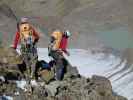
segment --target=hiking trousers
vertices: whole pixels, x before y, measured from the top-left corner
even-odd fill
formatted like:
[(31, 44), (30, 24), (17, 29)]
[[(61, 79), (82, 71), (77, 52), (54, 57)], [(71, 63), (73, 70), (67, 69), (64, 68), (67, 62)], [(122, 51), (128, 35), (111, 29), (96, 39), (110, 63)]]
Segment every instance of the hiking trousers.
[(64, 70), (63, 57), (61, 53), (62, 52), (55, 51), (51, 51), (50, 53), (51, 57), (55, 60), (56, 64), (55, 67), (55, 78), (58, 80), (62, 80), (64, 75)]
[(35, 77), (35, 70), (36, 64), (38, 60), (37, 47), (34, 46), (30, 48), (26, 48), (26, 47), (22, 45), (20, 50), (21, 52), (21, 54), (23, 58), (23, 60), (26, 65), (26, 67), (29, 75), (30, 73), (31, 77)]

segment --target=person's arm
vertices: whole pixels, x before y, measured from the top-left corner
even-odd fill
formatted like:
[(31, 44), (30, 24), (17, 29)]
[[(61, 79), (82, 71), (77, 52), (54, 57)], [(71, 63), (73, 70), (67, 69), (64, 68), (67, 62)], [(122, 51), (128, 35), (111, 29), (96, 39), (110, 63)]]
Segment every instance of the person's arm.
[(40, 38), (39, 33), (36, 32), (34, 28), (33, 30), (33, 34), (35, 38), (34, 42), (38, 42), (39, 38)]
[(49, 50), (55, 50), (54, 46), (56, 42), (56, 39), (55, 38), (51, 36), (50, 38), (50, 42), (48, 46), (49, 48)]
[(13, 48), (16, 49), (20, 38), (20, 36), (19, 32), (16, 32), (14, 40)]
[(62, 50), (63, 52), (69, 56), (70, 56), (70, 53), (66, 50)]
[(54, 51), (54, 48), (53, 48), (55, 44), (55, 38), (51, 36), (50, 39), (50, 43), (48, 45), (48, 56), (51, 56), (51, 51)]

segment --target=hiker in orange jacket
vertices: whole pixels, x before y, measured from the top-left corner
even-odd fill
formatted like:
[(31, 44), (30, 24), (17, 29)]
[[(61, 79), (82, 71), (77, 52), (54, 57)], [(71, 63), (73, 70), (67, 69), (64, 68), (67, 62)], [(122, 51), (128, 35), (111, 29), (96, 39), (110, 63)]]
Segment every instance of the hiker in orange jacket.
[(21, 20), (18, 26), (16, 27), (18, 28), (15, 36), (13, 47), (15, 50), (17, 47), (19, 41), (21, 45), (20, 51), (23, 58), (24, 62), (26, 65), (28, 72), (29, 75), (30, 73), (31, 77), (34, 77), (35, 75), (35, 66), (37, 62), (38, 58), (37, 50), (37, 46), (36, 43), (37, 43), (39, 39), (39, 35), (31, 25), (28, 21), (28, 18), (24, 18), (26, 17), (22, 18), (21, 19)]
[[(22, 40), (28, 38), (25, 36), (28, 36), (30, 31), (32, 32), (33, 40), (34, 45), (37, 41), (38, 42), (39, 39), (39, 35), (35, 30), (29, 23), (27, 18), (22, 18), (18, 27), (17, 31), (15, 35), (14, 43), (13, 44), (13, 48), (16, 49), (17, 48), (18, 42), (22, 42)], [(23, 36), (22, 37), (22, 35), (23, 35)]]
[(59, 31), (61, 30), (57, 30), (55, 31), (51, 34), (51, 39), (50, 43), (48, 47), (49, 55), (50, 56), (53, 58), (56, 63), (55, 72), (55, 79), (60, 80), (62, 80), (63, 79), (66, 67), (66, 65), (64, 65), (64, 62), (65, 58), (63, 56), (63, 52), (67, 53), (66, 47), (67, 48), (68, 37), (65, 30), (65, 32)]

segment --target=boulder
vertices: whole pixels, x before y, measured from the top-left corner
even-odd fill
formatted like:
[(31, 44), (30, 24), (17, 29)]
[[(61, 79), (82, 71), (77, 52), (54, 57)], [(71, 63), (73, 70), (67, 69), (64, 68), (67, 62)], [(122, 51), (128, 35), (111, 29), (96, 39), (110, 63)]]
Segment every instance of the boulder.
[(9, 65), (13, 64), (11, 65), (17, 64), (21, 64), (23, 60), (22, 61), (22, 57), (18, 54), (16, 50), (12, 48), (8, 48), (0, 47), (0, 64), (11, 64)]
[(49, 83), (53, 78), (54, 80), (54, 77), (55, 75), (53, 70), (48, 70), (46, 69), (39, 72), (40, 77), (45, 83)]
[(23, 62), (22, 57), (18, 54), (16, 50), (12, 48), (2, 47), (0, 47), (0, 75), (5, 77), (5, 79), (14, 80), (19, 79), (20, 73), (21, 75), (19, 68), (18, 68), (17, 64), (21, 64)]

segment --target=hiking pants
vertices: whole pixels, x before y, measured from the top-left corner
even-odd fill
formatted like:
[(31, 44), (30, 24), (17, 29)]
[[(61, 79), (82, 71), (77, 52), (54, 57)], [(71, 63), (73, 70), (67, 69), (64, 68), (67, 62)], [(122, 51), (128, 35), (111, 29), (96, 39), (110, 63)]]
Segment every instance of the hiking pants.
[(61, 53), (57, 51), (51, 51), (50, 55), (52, 56), (56, 63), (55, 70), (55, 75), (56, 73), (55, 78), (58, 80), (62, 80), (64, 75), (64, 70), (63, 57)]
[(35, 76), (35, 69), (38, 58), (37, 49), (35, 46), (29, 49), (25, 48), (26, 47), (21, 46), (21, 51), (20, 49), (21, 53), (21, 54), (23, 58), (23, 60), (26, 65), (26, 67), (30, 74), (32, 74), (32, 77)]

